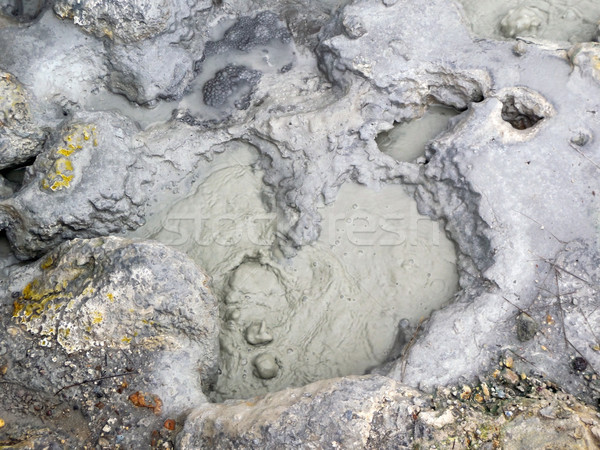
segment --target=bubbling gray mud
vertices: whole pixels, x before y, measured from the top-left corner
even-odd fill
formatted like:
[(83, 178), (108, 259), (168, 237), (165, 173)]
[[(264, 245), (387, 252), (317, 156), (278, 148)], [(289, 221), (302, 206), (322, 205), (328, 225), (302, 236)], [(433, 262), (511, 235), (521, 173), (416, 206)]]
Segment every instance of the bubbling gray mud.
[(395, 341), (400, 320), (407, 320), (414, 325), (444, 304), (458, 288), (454, 248), (438, 224), (417, 212), (415, 201), (398, 185), (386, 185), (379, 192), (357, 184), (347, 183), (342, 186), (335, 202), (319, 209), (324, 221), (318, 241), (299, 250), (293, 258), (284, 258), (277, 250), (277, 216), (265, 205), (272, 204), (262, 182), (262, 171), (251, 167), (257, 156), (243, 143), (216, 158), (208, 167), (209, 172), (194, 194), (172, 206), (164, 216), (138, 232), (183, 250), (213, 277), (213, 289), (221, 301), (221, 372), (216, 389), (216, 399), (247, 397), (292, 386), (300, 386), (320, 379), (362, 373), (386, 360)]
[(431, 105), (422, 117), (408, 122), (395, 125), (391, 130), (381, 133), (377, 138), (377, 143), (381, 151), (391, 156), (398, 161), (412, 162), (421, 156), (425, 156), (425, 147), (427, 143), (448, 128), (449, 120), (460, 113), (455, 109), (441, 105)]
[(596, 0), (509, 0), (500, 2), (496, 0), (458, 0), (463, 6), (465, 15), (474, 33), (479, 36), (497, 38), (533, 37), (545, 40), (569, 42), (573, 43), (591, 41), (597, 39), (598, 25), (600, 18), (600, 3)]

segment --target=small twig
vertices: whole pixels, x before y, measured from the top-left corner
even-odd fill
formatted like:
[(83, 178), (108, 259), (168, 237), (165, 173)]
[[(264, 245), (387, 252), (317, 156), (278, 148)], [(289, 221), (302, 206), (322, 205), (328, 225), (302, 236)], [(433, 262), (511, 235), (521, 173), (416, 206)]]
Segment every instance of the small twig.
[(100, 381), (107, 379), (117, 378), (117, 377), (133, 375), (139, 373), (136, 371), (128, 373), (123, 373), (112, 375), (105, 376), (97, 378), (85, 380), (84, 381), (65, 386), (58, 390), (54, 395), (56, 396), (57, 395), (64, 390), (74, 387), (80, 386), (84, 384), (92, 383)]
[[(485, 199), (488, 204), (496, 222), (496, 224), (500, 224), (500, 221), (499, 221), (497, 216), (487, 195), (484, 190), (481, 189), (473, 183), (473, 185), (477, 190)], [(494, 227), (489, 227), (492, 228)]]
[(557, 295), (556, 295), (561, 315), (562, 328), (563, 332), (564, 339), (567, 346), (572, 348), (577, 354), (587, 362), (589, 366), (596, 375), (598, 375), (598, 373), (582, 352), (569, 340), (567, 334), (566, 330), (564, 314), (564, 310), (562, 307), (561, 297), (559, 288), (558, 279), (559, 273), (558, 275), (558, 270), (555, 269), (555, 278), (557, 290)]
[(533, 253), (529, 250), (529, 253), (533, 254), (537, 259), (539, 261), (543, 261), (550, 265), (550, 270), (546, 274), (544, 279), (543, 279), (541, 284), (546, 284), (546, 282), (552, 273), (554, 269), (558, 256), (555, 258), (553, 262), (547, 259)]
[(600, 307), (600, 306), (598, 306), (595, 308), (585, 317), (587, 318), (591, 317)]
[(578, 308), (578, 309), (587, 325), (591, 333), (594, 337), (596, 341), (596, 343), (600, 345), (600, 340), (599, 340), (597, 335), (594, 332), (592, 327), (588, 320), (588, 319), (580, 308)]
[(517, 309), (522, 313), (525, 314), (529, 317), (533, 319), (529, 313), (528, 313), (520, 307), (512, 302), (508, 300), (508, 299), (503, 296), (502, 297), (503, 299), (511, 305)]
[(566, 333), (565, 321), (564, 314), (564, 310), (562, 306), (561, 296), (560, 291), (558, 279), (559, 274), (555, 267), (556, 296), (558, 305), (561, 317), (562, 329), (565, 342), (565, 344), (568, 348), (569, 342)]
[(575, 144), (570, 143), (571, 148), (572, 148), (583, 157), (589, 161), (591, 163), (598, 169), (600, 170), (600, 165), (599, 165), (586, 155), (574, 145)]
[(462, 268), (459, 270), (463, 273), (467, 274), (469, 276), (474, 280), (479, 278), (478, 276), (474, 275), (470, 272), (464, 268)]
[(416, 340), (417, 335), (420, 329), (421, 325), (425, 319), (421, 318), (410, 340), (404, 349), (403, 354), (401, 360), (401, 382), (404, 378), (405, 374), (405, 370), (407, 363), (407, 357), (410, 349)]
[[(553, 295), (551, 296), (556, 296), (557, 294), (549, 289), (545, 288), (541, 286), (537, 286), (540, 291), (544, 291), (547, 293)], [(564, 296), (576, 294), (579, 291), (575, 290), (577, 291), (572, 291), (564, 293), (563, 293), (560, 295), (564, 297)]]
[(508, 350), (520, 359), (527, 363), (528, 364), (539, 370), (537, 366), (527, 359), (521, 355), (520, 355), (513, 350), (512, 349), (508, 349)]
[(569, 271), (556, 263), (556, 260), (553, 262), (547, 259), (540, 256), (538, 256), (540, 259), (551, 265), (553, 269), (558, 269), (563, 272), (585, 283), (589, 286), (595, 286), (592, 282), (585, 279)]
[(515, 209), (512, 210), (514, 211), (534, 222), (540, 226), (542, 230), (546, 231), (560, 243), (566, 246), (567, 242), (560, 239), (549, 230), (541, 223), (535, 219), (522, 212)]
[(589, 286), (594, 286), (593, 283), (587, 280), (586, 280), (579, 276), (569, 271), (558, 265), (555, 265), (556, 268), (565, 273), (572, 276), (577, 279), (585, 283)]

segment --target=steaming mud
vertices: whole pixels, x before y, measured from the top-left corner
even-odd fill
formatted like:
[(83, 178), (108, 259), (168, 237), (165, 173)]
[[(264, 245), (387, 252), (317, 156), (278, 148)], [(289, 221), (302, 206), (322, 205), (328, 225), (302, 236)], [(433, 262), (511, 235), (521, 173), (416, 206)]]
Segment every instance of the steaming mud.
[(323, 227), (318, 241), (299, 250), (295, 257), (286, 260), (277, 250), (277, 216), (266, 205), (272, 203), (262, 184), (262, 172), (252, 167), (257, 155), (241, 143), (211, 162), (211, 171), (194, 194), (171, 207), (162, 219), (137, 232), (182, 249), (213, 277), (212, 286), (221, 301), (221, 372), (216, 390), (216, 399), (243, 398), (292, 386), (300, 386), (316, 380), (350, 374), (361, 374), (385, 361), (397, 335), (399, 322), (405, 318), (414, 324), (448, 301), (457, 288), (454, 247), (438, 224), (418, 214), (414, 200), (398, 185), (384, 186), (379, 192), (350, 182), (343, 185), (334, 204), (322, 207)]

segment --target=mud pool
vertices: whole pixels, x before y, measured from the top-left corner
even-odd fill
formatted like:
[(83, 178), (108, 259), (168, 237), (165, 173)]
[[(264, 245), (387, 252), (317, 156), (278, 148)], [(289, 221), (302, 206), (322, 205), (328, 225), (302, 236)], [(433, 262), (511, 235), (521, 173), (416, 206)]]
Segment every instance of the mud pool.
[[(176, 204), (137, 232), (137, 236), (156, 239), (187, 253), (212, 277), (212, 286), (220, 300), (221, 332), (221, 364), (215, 399), (244, 398), (293, 386), (301, 386), (320, 379), (363, 373), (392, 358), (391, 352), (409, 340), (418, 323), (447, 302), (457, 289), (456, 254), (441, 225), (418, 213), (414, 199), (399, 185), (385, 185), (378, 191), (348, 181), (342, 186), (334, 203), (319, 208), (323, 219), (320, 237), (315, 243), (300, 249), (294, 257), (286, 258), (277, 250), (278, 228), (277, 215), (271, 212), (268, 191), (262, 182), (263, 172), (256, 167), (258, 154), (243, 143), (232, 145), (206, 165), (207, 174), (194, 194)], [(414, 142), (423, 126), (403, 136)], [(433, 120), (429, 133), (434, 133), (440, 124)]]

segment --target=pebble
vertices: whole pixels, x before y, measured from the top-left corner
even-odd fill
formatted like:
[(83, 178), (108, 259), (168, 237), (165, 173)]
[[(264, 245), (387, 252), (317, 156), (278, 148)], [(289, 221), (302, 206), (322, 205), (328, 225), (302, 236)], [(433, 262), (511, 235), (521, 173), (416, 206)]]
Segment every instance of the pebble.
[(502, 378), (506, 381), (514, 385), (515, 385), (520, 381), (520, 377), (513, 371), (507, 368), (505, 368), (502, 372)]
[(262, 353), (254, 359), (253, 364), (255, 368), (255, 375), (262, 379), (269, 379), (273, 378), (278, 375), (279, 367), (275, 359), (270, 353)]

